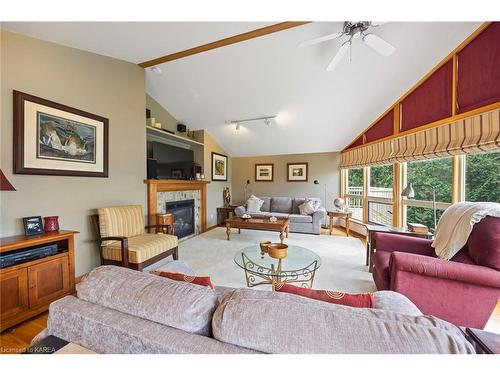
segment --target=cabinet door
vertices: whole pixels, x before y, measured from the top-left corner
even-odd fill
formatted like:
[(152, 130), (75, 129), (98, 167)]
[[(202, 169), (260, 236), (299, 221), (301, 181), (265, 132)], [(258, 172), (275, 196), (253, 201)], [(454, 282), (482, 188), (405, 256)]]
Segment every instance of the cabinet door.
[(8, 271), (0, 273), (0, 292), (1, 296), (0, 301), (0, 320), (4, 321), (24, 311), (28, 310), (28, 293), (27, 270), (25, 267), (17, 270)]
[(31, 308), (48, 303), (67, 293), (70, 289), (68, 258), (65, 256), (35, 265), (28, 268), (29, 288), (29, 303)]

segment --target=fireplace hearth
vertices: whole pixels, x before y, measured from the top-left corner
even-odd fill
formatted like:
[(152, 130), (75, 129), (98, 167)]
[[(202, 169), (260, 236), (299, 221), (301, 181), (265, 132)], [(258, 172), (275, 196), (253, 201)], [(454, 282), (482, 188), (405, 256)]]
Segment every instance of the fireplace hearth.
[(195, 228), (194, 199), (189, 199), (180, 201), (166, 202), (166, 212), (174, 214), (174, 228), (175, 234), (179, 239), (193, 234), (195, 233)]

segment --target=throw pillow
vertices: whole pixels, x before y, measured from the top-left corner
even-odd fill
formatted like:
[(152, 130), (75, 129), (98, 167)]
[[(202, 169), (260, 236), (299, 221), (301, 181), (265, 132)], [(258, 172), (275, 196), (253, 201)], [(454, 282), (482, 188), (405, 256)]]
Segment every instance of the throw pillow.
[(260, 213), (261, 208), (264, 202), (265, 201), (253, 195), (252, 194), (248, 200), (247, 199), (246, 206), (247, 212), (254, 213)]
[(373, 308), (373, 296), (371, 293), (353, 294), (323, 290), (315, 290), (307, 288), (303, 288), (284, 283), (278, 283), (275, 289), (276, 291), (294, 294), (313, 299), (331, 303), (360, 308)]
[(319, 208), (320, 204), (318, 201), (312, 200), (306, 200), (304, 203), (298, 206), (301, 215), (310, 215), (317, 211)]
[(185, 282), (199, 285), (207, 287), (214, 289), (214, 287), (209, 276), (196, 276), (186, 275), (182, 273), (171, 272), (165, 271), (153, 271), (150, 273), (163, 277), (168, 278), (172, 280), (181, 281)]

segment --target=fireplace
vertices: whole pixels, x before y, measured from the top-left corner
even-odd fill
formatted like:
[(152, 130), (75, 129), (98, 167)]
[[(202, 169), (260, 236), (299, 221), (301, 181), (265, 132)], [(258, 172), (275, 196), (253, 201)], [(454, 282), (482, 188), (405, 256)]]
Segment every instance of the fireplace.
[(189, 199), (180, 201), (166, 202), (166, 212), (174, 214), (174, 230), (175, 234), (178, 238), (182, 238), (191, 235), (195, 233), (194, 199)]

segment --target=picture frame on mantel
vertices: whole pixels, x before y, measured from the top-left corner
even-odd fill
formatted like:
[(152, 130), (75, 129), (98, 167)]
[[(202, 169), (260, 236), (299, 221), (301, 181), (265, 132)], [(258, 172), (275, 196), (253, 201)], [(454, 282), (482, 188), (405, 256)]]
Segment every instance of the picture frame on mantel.
[(255, 164), (255, 181), (258, 182), (272, 182), (274, 178), (274, 164), (270, 163), (266, 164)]
[(212, 181), (228, 181), (228, 156), (224, 155), (214, 152), (213, 151), (211, 155), (212, 173)]
[(307, 182), (308, 180), (308, 164), (307, 162), (304, 162), (300, 163), (287, 163), (287, 181), (290, 182)]
[(97, 177), (108, 177), (108, 132), (109, 122), (106, 118), (29, 94), (13, 90), (14, 141), (13, 148), (14, 174)]

